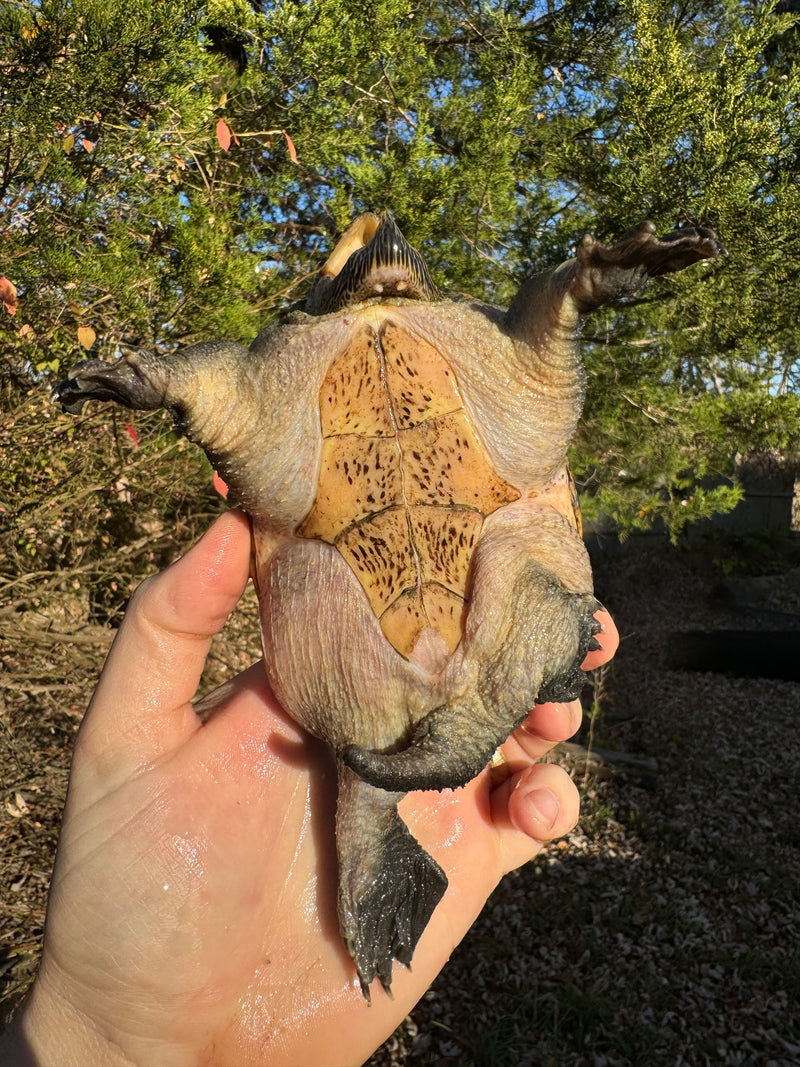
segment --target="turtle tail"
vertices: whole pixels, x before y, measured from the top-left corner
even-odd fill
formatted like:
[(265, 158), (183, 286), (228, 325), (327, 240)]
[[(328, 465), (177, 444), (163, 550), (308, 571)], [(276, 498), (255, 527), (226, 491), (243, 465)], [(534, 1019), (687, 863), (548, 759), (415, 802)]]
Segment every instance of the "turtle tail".
[(407, 746), (396, 752), (384, 753), (353, 745), (346, 746), (342, 754), (343, 762), (369, 784), (381, 789), (402, 791), (439, 790), (463, 786), (481, 772), (488, 763), (497, 747), (506, 739), (510, 730), (508, 725), (493, 730), (489, 723), (478, 723), (466, 709), (462, 712), (449, 706), (442, 706), (433, 710), (422, 720)]

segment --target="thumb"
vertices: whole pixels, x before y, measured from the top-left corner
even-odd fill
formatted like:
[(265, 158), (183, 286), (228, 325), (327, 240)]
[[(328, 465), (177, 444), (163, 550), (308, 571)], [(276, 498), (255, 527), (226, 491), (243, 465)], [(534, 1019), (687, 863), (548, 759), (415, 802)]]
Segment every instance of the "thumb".
[(221, 516), (187, 554), (166, 570), (146, 580), (135, 592), (111, 649), (81, 729), (76, 747), (73, 773), (89, 766), (105, 791), (176, 748), (200, 726), (190, 702), (196, 690), (213, 636), (219, 632), (244, 591), (249, 573), (250, 530), (246, 517), (233, 511)]

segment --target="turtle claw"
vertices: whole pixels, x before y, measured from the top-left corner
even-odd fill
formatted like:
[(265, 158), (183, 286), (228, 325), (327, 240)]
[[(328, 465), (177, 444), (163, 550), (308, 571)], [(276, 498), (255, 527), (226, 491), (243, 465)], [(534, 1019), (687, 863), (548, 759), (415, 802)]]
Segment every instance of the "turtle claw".
[(677, 229), (660, 238), (655, 236), (656, 228), (652, 222), (646, 221), (628, 230), (616, 244), (608, 247), (587, 234), (583, 240), (577, 254), (577, 265), (571, 288), (572, 295), (580, 311), (584, 313), (625, 296), (638, 292), (650, 278), (680, 271), (702, 259), (712, 259), (727, 254), (727, 250), (711, 230), (703, 227), (688, 227)]
[(553, 702), (562, 703), (578, 699), (587, 679), (582, 664), (589, 652), (599, 650), (601, 647), (595, 636), (602, 628), (600, 623), (594, 616), (594, 612), (601, 609), (601, 605), (593, 598), (589, 598), (584, 606), (578, 651), (572, 664), (566, 671), (551, 679), (541, 688), (537, 697), (537, 703)]
[(591, 635), (587, 647), (587, 652), (602, 651), (602, 645), (597, 639), (597, 634), (601, 633), (603, 628), (601, 623), (593, 614), (590, 621), (590, 631)]

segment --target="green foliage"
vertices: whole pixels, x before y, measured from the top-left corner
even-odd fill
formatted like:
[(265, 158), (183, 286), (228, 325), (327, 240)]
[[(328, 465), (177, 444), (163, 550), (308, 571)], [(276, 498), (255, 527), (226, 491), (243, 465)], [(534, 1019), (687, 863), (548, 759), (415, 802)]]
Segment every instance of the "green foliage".
[(506, 303), (525, 272), (565, 259), (586, 230), (608, 240), (648, 216), (664, 231), (684, 223), (713, 226), (731, 250), (729, 259), (662, 280), (626, 306), (597, 316), (586, 326), (587, 411), (572, 457), (590, 512), (606, 511), (626, 530), (662, 519), (674, 533), (687, 522), (733, 506), (738, 494), (732, 484), (707, 488), (711, 476), (732, 476), (734, 455), (760, 449), (796, 454), (797, 341), (794, 310), (799, 304), (798, 32), (784, 6), (750, 0), (676, 4), (665, 0), (519, 0), (509, 4), (331, 0), (316, 4), (181, 0), (120, 5), (101, 0), (0, 3), (0, 92), (6, 124), (0, 142), (0, 201), (4, 237), (0, 270), (20, 291), (16, 316), (0, 313), (5, 358), (21, 382), (30, 370), (49, 377), (84, 353), (113, 356), (121, 343), (163, 349), (220, 335), (248, 342), (269, 314), (302, 296), (339, 230), (361, 209), (389, 207), (447, 289)]
[(778, 575), (800, 566), (800, 546), (782, 531), (765, 529), (742, 532), (717, 528), (707, 530), (683, 543), (681, 549), (693, 568), (702, 574), (718, 577), (742, 576), (746, 577)]

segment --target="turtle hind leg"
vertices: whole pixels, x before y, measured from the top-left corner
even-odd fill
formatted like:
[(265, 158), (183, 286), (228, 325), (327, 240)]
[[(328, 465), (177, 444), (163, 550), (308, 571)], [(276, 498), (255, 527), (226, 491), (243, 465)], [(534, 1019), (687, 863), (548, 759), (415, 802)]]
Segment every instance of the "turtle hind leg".
[[(576, 634), (575, 650), (567, 663), (539, 686), (532, 686), (517, 699), (516, 708), (505, 705), (499, 700), (482, 702), (477, 694), (465, 702), (442, 706), (433, 710), (422, 720), (407, 746), (396, 752), (384, 753), (350, 745), (343, 752), (344, 763), (374, 787), (404, 791), (455, 788), (465, 785), (484, 769), (495, 751), (527, 717), (534, 703), (571, 701), (578, 698), (587, 678), (581, 666), (588, 652), (600, 647), (595, 638), (601, 627), (592, 614), (601, 606), (591, 597), (573, 597), (571, 605)], [(489, 661), (475, 689), (497, 694), (514, 692), (514, 670), (503, 649), (495, 662)], [(532, 662), (526, 677), (536, 678), (535, 666)]]
[[(596, 647), (595, 636), (600, 627), (593, 615), (600, 606), (591, 593), (571, 592), (563, 586), (556, 575), (525, 553), (525, 546), (506, 546), (501, 556), (490, 559), (489, 587), (473, 596), (460, 661), (455, 657), (448, 681), (448, 701), (426, 714), (402, 749), (381, 752), (350, 744), (341, 754), (345, 764), (372, 786), (398, 791), (456, 788), (467, 783), (484, 769), (494, 752), (525, 719), (536, 702), (575, 700), (586, 679), (581, 667), (587, 653)], [(574, 540), (574, 536), (563, 517), (556, 519)], [(496, 611), (494, 604), (504, 604), (504, 611)]]
[(397, 804), (403, 796), (371, 787), (346, 768), (340, 765), (336, 832), (339, 861), (338, 911), (342, 936), (355, 963), (364, 997), (369, 1002), (371, 984), (377, 977), (390, 995), (393, 959), (409, 967), (418, 941), (447, 887), (447, 878), (435, 860), (419, 845), (398, 815)]

